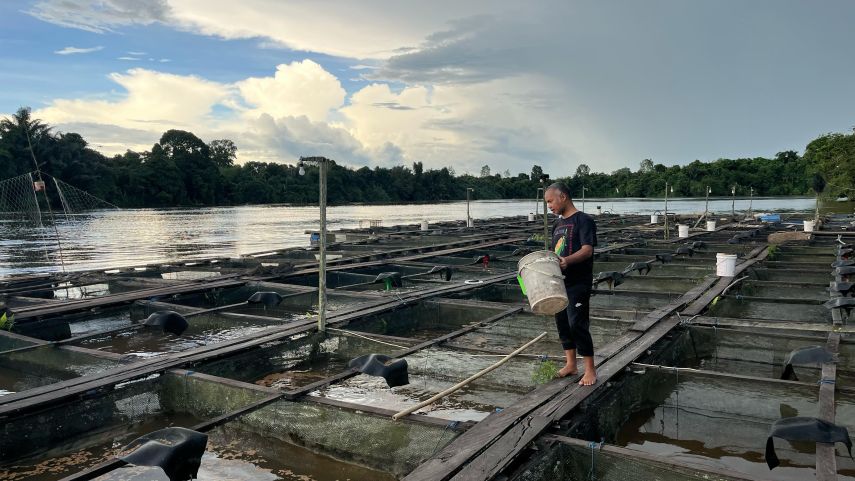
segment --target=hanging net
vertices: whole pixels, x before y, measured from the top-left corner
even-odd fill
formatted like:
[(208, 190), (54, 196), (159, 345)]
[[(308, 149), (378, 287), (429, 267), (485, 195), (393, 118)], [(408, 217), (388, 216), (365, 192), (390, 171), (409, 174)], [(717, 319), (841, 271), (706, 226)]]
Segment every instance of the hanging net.
[(43, 174), (45, 177), (50, 179), (56, 188), (56, 192), (60, 200), (64, 214), (68, 216), (84, 213), (89, 211), (110, 209), (114, 210), (119, 208), (115, 205), (108, 202), (47, 174)]
[(65, 215), (69, 220), (71, 216), (98, 210), (118, 209), (117, 206), (45, 173), (30, 172), (16, 177), (0, 181), (0, 215), (9, 220), (17, 220), (29, 222), (41, 227), (47, 213), (52, 212), (57, 216)]
[(41, 210), (36, 191), (36, 186), (30, 172), (16, 177), (0, 181), (0, 216), (10, 220), (14, 220), (29, 221), (41, 227), (42, 219)]

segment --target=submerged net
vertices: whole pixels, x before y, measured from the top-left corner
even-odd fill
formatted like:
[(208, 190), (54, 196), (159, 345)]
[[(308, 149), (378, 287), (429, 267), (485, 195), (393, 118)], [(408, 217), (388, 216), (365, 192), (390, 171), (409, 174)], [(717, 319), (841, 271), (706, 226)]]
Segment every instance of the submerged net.
[[(57, 479), (107, 460), (117, 455), (120, 448), (139, 436), (170, 426), (193, 427), (201, 422), (235, 410), (269, 395), (268, 393), (215, 382), (197, 376), (168, 373), (163, 375), (154, 375), (117, 384), (107, 393), (89, 393), (81, 398), (71, 400), (37, 412), (20, 414), (5, 420), (0, 430), (0, 478), (14, 480), (30, 479), (34, 476), (38, 479)], [(148, 472), (146, 477), (133, 479), (161, 479)], [(116, 479), (129, 479), (120, 474)], [(50, 478), (38, 477), (50, 473)]]
[(402, 476), (441, 449), (458, 435), (453, 429), (394, 421), (390, 419), (335, 407), (305, 402), (279, 401), (240, 418), (232, 423), (238, 423), (244, 428), (267, 436), (311, 449), (347, 462), (352, 462)]
[(677, 481), (694, 480), (717, 481), (739, 481), (743, 478), (724, 475), (683, 466), (623, 455), (599, 448), (598, 444), (587, 447), (558, 443), (541, 452), (509, 479), (514, 481), (623, 481), (635, 479), (651, 481)]

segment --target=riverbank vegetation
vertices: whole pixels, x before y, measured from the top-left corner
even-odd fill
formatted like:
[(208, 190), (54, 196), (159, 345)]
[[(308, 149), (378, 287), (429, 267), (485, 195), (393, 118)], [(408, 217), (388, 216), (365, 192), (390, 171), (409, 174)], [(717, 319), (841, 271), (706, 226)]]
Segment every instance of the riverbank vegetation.
[[(55, 132), (51, 127), (32, 117), (28, 108), (20, 108), (16, 114), (0, 121), (0, 181), (34, 170), (34, 158), (45, 172), (121, 207), (150, 207), (279, 203), (317, 203), (318, 171), (310, 167), (304, 176), (298, 175), (295, 159), (287, 163), (248, 162), (236, 165), (237, 148), (231, 140), (219, 139), (206, 143), (189, 131), (168, 130), (150, 150), (107, 157), (92, 149), (80, 134)], [(826, 194), (835, 196), (849, 191), (855, 178), (855, 133), (823, 135), (807, 145), (804, 156), (794, 151), (781, 152), (770, 158), (719, 159), (712, 162), (694, 161), (686, 165), (665, 166), (650, 159), (641, 160), (638, 169), (623, 168), (610, 173), (594, 172), (596, 161), (580, 165), (560, 178), (580, 197), (584, 186), (586, 197), (663, 197), (666, 183), (673, 186), (674, 197), (703, 197), (708, 186), (712, 196), (728, 196), (735, 185), (737, 195), (748, 195), (750, 189), (759, 196), (812, 195), (812, 179), (818, 174), (827, 180)], [(457, 174), (453, 167), (426, 170), (420, 161), (409, 166), (352, 168), (334, 164), (328, 175), (329, 201), (334, 204), (351, 203), (429, 202), (465, 199), (467, 187), (475, 188), (473, 197), (478, 199), (533, 198), (543, 173), (538, 164), (520, 173), (491, 173), (488, 158), (479, 175)]]

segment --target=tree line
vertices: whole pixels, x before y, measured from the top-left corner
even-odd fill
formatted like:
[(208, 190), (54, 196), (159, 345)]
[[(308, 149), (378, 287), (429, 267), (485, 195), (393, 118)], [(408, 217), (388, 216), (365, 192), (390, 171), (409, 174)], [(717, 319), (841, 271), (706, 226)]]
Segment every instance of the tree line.
[[(219, 139), (206, 143), (191, 132), (169, 129), (148, 152), (128, 152), (108, 158), (91, 148), (81, 135), (74, 133), (58, 133), (41, 121), (32, 117), (29, 108), (21, 108), (13, 115), (0, 121), (0, 181), (34, 170), (37, 161), (42, 170), (111, 203), (124, 207), (206, 206), (279, 203), (310, 204), (318, 202), (318, 170), (309, 166), (301, 177), (295, 164), (252, 161), (236, 165), (237, 148), (231, 140)], [(704, 196), (708, 188), (713, 196), (729, 195), (734, 187), (738, 195), (765, 195), (776, 196), (813, 194), (817, 175), (827, 182), (829, 195), (848, 192), (855, 178), (855, 134), (834, 133), (821, 136), (807, 145), (804, 156), (792, 151), (780, 152), (772, 158), (721, 159), (711, 162), (694, 161), (686, 165), (665, 166), (644, 158), (636, 171), (624, 167), (611, 173), (593, 172), (586, 163), (556, 180), (566, 181), (576, 196), (606, 197), (662, 197), (669, 185), (669, 196)], [(533, 198), (544, 177), (543, 168), (534, 164), (529, 171), (513, 175), (508, 171), (492, 174), (489, 165), (483, 165), (479, 175), (457, 175), (452, 167), (426, 170), (420, 161), (409, 166), (351, 168), (332, 163), (328, 175), (328, 199), (332, 204), (435, 202), (465, 199), (469, 187), (474, 199)]]

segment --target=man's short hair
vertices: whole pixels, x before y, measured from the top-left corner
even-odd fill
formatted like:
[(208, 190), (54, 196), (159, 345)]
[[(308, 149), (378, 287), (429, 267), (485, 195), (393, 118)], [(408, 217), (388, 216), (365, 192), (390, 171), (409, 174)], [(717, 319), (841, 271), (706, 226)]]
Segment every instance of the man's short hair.
[(572, 199), (570, 188), (566, 184), (562, 182), (555, 182), (548, 187), (546, 191), (552, 190), (556, 190), (566, 195), (567, 199)]

